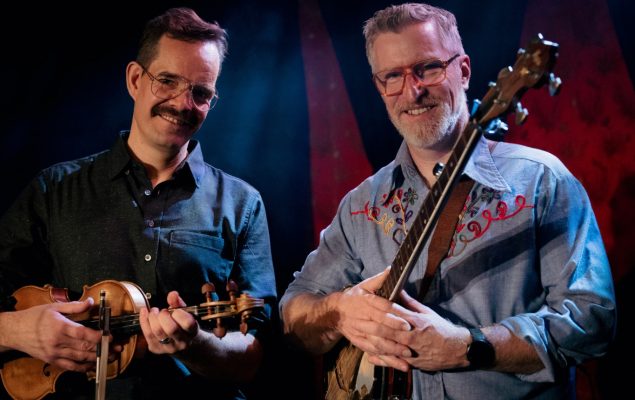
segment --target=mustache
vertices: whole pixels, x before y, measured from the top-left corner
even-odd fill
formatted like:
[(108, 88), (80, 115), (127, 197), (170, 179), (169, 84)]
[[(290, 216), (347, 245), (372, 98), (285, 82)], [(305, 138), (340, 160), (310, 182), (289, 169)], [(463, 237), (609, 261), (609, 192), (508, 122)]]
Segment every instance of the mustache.
[(185, 110), (179, 111), (169, 106), (159, 104), (154, 106), (151, 110), (151, 115), (156, 116), (162, 114), (166, 114), (171, 116), (189, 125), (194, 126), (199, 122), (199, 118), (190, 110)]

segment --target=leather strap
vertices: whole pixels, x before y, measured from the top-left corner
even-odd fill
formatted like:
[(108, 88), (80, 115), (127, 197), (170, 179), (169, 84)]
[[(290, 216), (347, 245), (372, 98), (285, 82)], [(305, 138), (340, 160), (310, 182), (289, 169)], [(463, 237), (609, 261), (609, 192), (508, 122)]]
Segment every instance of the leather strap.
[(423, 299), (427, 292), (438, 267), (445, 257), (447, 255), (453, 234), (462, 215), (464, 206), (468, 195), (474, 184), (472, 179), (464, 175), (450, 194), (447, 202), (440, 215), (434, 232), (432, 236), (428, 252), (428, 260), (425, 273), (421, 285), (419, 292), (419, 299)]

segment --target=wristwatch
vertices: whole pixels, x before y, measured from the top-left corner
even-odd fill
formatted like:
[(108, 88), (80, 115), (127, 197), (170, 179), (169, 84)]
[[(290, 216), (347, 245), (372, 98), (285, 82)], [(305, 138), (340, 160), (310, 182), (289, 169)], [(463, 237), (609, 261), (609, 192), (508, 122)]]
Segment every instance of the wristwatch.
[(468, 346), (467, 353), (467, 358), (470, 363), (470, 368), (477, 369), (493, 367), (495, 359), (495, 353), (493, 345), (489, 342), (483, 333), (479, 328), (470, 328), (469, 331), (473, 342)]

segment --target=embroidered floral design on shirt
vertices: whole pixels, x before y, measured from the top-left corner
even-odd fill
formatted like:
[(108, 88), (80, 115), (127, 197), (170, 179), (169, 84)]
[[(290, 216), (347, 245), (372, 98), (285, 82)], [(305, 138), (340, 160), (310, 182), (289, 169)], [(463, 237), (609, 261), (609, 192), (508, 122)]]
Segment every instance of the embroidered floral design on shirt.
[[(506, 202), (502, 200), (501, 192), (487, 187), (481, 187), (480, 195), (477, 190), (472, 192), (463, 209), (463, 216), (457, 225), (456, 231), (448, 253), (448, 257), (456, 256), (462, 253), (469, 243), (483, 236), (489, 229), (493, 223), (509, 219), (517, 215), (523, 210), (529, 208), (534, 208), (534, 205), (527, 205), (526, 198), (522, 195), (517, 195), (514, 200), (515, 209), (510, 212), (509, 206)], [(466, 223), (462, 220), (466, 218), (476, 218)], [(490, 205), (496, 202), (493, 212)], [(478, 219), (479, 209), (483, 209)]]
[(478, 213), (479, 207), (477, 207), (480, 203), (489, 204), (494, 200), (501, 200), (501, 192), (487, 187), (482, 187), (480, 195), (477, 195), (474, 190), (470, 195), (470, 199), (468, 199), (466, 207), (467, 207), (466, 214), (473, 218)]
[(407, 192), (403, 194), (403, 202), (408, 204), (413, 205), (418, 198), (418, 194), (412, 188), (408, 188)]
[(400, 245), (408, 231), (406, 226), (413, 214), (413, 210), (409, 210), (409, 207), (414, 205), (419, 197), (414, 188), (408, 188), (405, 192), (401, 187), (387, 194), (383, 194), (384, 201), (380, 207), (374, 206), (370, 207), (370, 201), (366, 202), (363, 210), (350, 212), (352, 216), (359, 215), (366, 215), (367, 220), (374, 222), (381, 227), (385, 235), (390, 236), (392, 231), (392, 238), (396, 243)]

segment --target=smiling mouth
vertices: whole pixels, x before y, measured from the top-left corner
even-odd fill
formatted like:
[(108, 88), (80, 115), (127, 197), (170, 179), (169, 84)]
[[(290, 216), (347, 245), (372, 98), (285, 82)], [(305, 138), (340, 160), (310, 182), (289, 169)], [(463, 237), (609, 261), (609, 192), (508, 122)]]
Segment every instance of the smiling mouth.
[(157, 114), (158, 116), (167, 121), (173, 124), (180, 126), (190, 126), (191, 124), (187, 121), (180, 119), (176, 118), (173, 116), (161, 113), (162, 114)]
[(406, 110), (404, 112), (409, 115), (413, 116), (417, 116), (425, 113), (429, 111), (434, 107), (432, 106), (429, 106), (425, 107), (420, 107), (412, 109)]
[(185, 111), (180, 112), (168, 106), (157, 105), (151, 109), (151, 113), (152, 117), (159, 117), (173, 125), (180, 127), (186, 126), (189, 127), (195, 127), (198, 122), (198, 120), (193, 113)]

